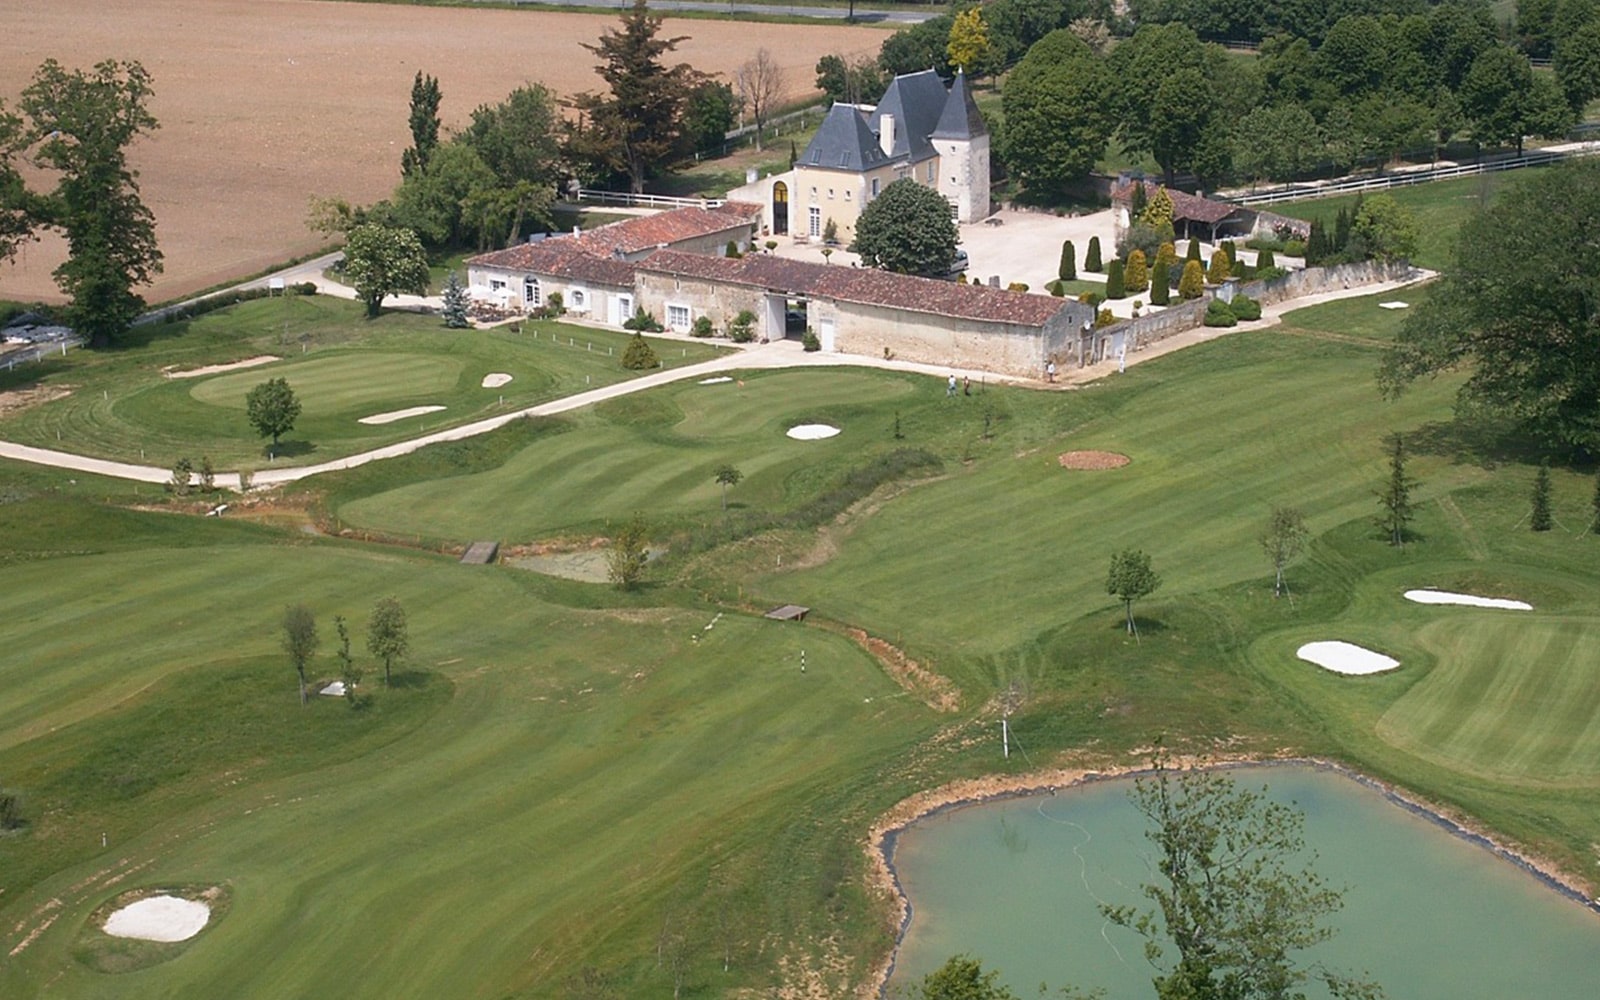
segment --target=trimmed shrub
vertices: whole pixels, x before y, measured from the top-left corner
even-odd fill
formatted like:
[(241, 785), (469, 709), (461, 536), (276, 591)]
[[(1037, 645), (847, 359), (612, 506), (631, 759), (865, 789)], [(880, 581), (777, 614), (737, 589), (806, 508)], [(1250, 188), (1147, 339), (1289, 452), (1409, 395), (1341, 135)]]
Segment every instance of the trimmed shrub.
[(1007, 290), (1015, 292), (1026, 292), (1029, 290), (1029, 286), (1025, 283), (1021, 282), (1010, 282), (1007, 286)]
[(1079, 294), (1076, 301), (1093, 306), (1097, 306), (1106, 300), (1106, 296), (1101, 293), (1092, 291), (1088, 291)]
[(1228, 304), (1219, 299), (1212, 299), (1207, 306), (1204, 321), (1204, 325), (1208, 327), (1231, 327), (1237, 325), (1238, 320)]
[(1047, 284), (1046, 288), (1050, 295), (1060, 298), (1065, 296), (1065, 286), (1061, 280), (1055, 280)]
[(1200, 243), (1198, 239), (1191, 238), (1188, 242), (1185, 259), (1191, 261), (1202, 262), (1202, 257)]
[(1285, 243), (1283, 251), (1286, 255), (1291, 256), (1304, 257), (1308, 251), (1308, 247), (1306, 242), (1298, 240), (1290, 240)]
[(742, 257), (737, 241), (730, 238), (725, 247), (724, 256), (728, 258), (737, 259)]
[(1114, 300), (1126, 298), (1127, 293), (1125, 285), (1124, 266), (1122, 261), (1119, 259), (1111, 261), (1107, 268), (1106, 297)]
[(1151, 277), (1150, 294), (1152, 304), (1166, 306), (1170, 300), (1170, 264), (1158, 260)]
[(835, 220), (829, 216), (824, 225), (822, 235), (825, 244), (831, 246), (838, 243), (838, 226)]
[(1219, 248), (1227, 254), (1230, 262), (1235, 262), (1239, 259), (1236, 245), (1233, 240), (1224, 240), (1219, 244)]
[(819, 352), (821, 349), (820, 341), (817, 335), (809, 326), (804, 332), (801, 339), (804, 352)]
[(1103, 269), (1101, 244), (1098, 236), (1093, 236), (1089, 242), (1084, 261), (1084, 271), (1100, 273)]
[(1180, 297), (1185, 300), (1191, 300), (1199, 297), (1204, 292), (1204, 273), (1199, 261), (1189, 260), (1185, 264), (1178, 286)]
[(657, 319), (641, 306), (638, 306), (634, 315), (624, 322), (623, 328), (638, 332), (661, 332), (663, 328)]
[(1146, 257), (1142, 250), (1134, 249), (1130, 255), (1124, 273), (1124, 285), (1128, 292), (1136, 293), (1145, 291), (1149, 285), (1149, 274)]
[(1071, 240), (1063, 241), (1058, 270), (1058, 278), (1062, 281), (1076, 280), (1075, 247)]
[(622, 356), (621, 362), (623, 367), (632, 370), (640, 370), (651, 369), (660, 367), (660, 362), (652, 347), (644, 338), (642, 333), (636, 332), (629, 341)]
[(1097, 315), (1095, 323), (1096, 327), (1105, 327), (1113, 324), (1118, 321), (1110, 309), (1100, 309)]
[(1219, 248), (1213, 252), (1208, 270), (1205, 276), (1207, 281), (1214, 285), (1225, 281), (1230, 275), (1232, 263), (1225, 251)]
[(1258, 253), (1255, 267), (1259, 271), (1265, 269), (1274, 268), (1276, 265), (1274, 254), (1272, 248), (1264, 248)]
[(1240, 321), (1252, 321), (1260, 319), (1262, 310), (1259, 302), (1247, 296), (1237, 294), (1229, 305), (1230, 310)]
[(703, 315), (694, 320), (690, 332), (691, 336), (699, 338), (708, 338), (713, 336), (715, 331), (711, 319), (707, 316)]
[[(552, 318), (562, 316), (565, 312), (564, 297), (560, 291), (553, 291), (546, 297), (545, 306), (548, 316)], [(660, 327), (654, 328), (659, 331)]]
[(1229, 271), (1231, 277), (1239, 279), (1248, 277), (1247, 265), (1241, 260), (1232, 260)]
[(1165, 264), (1169, 267), (1169, 274), (1177, 268), (1178, 261), (1174, 244), (1170, 240), (1160, 245), (1152, 262), (1152, 276), (1156, 265)]

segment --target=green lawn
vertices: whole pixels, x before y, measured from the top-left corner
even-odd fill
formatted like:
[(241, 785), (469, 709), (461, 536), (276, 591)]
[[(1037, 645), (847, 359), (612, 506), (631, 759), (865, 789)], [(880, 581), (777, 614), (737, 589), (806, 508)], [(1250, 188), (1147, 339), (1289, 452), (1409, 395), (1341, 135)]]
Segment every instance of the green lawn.
[[(259, 300), (183, 323), (136, 330), (145, 343), (113, 352), (74, 351), (67, 358), (0, 374), (0, 387), (60, 386), (70, 394), (0, 419), (0, 438), (100, 457), (168, 466), (181, 457), (209, 456), (220, 470), (264, 465), (264, 443), (247, 421), (243, 399), (253, 386), (280, 376), (294, 388), (304, 408), (294, 430), (285, 435), (277, 460), (298, 463), (323, 461), (437, 430), (634, 377), (619, 364), (628, 334), (542, 321), (485, 331), (446, 331), (437, 317), (395, 312), (368, 322), (355, 303), (322, 296)], [(238, 371), (190, 379), (165, 378), (163, 368), (189, 369), (269, 354), (282, 360)], [(668, 367), (708, 360), (721, 350), (705, 344), (662, 343), (657, 352)], [(444, 410), (385, 424), (361, 424), (361, 418), (419, 406), (444, 406)], [(513, 380), (502, 388), (484, 388), (481, 381), (491, 373), (510, 374)]]
[[(726, 460), (743, 469), (727, 524), (775, 515), (767, 529), (667, 554), (638, 594), (278, 527), (269, 510), (209, 519), (105, 505), (116, 484), (0, 463), (1, 780), (19, 790), (32, 828), (0, 838), (0, 996), (483, 997), (626, 996), (755, 997), (816, 977), (817, 995), (843, 996), (889, 948), (893, 928), (865, 888), (862, 843), (871, 820), (907, 794), (954, 779), (1066, 763), (1129, 764), (1159, 736), (1178, 751), (1328, 754), (1455, 810), (1591, 882), (1600, 882), (1600, 730), (1590, 722), (1600, 695), (1592, 471), (1554, 469), (1556, 531), (1535, 535), (1525, 525), (1533, 465), (1480, 447), (1450, 421), (1452, 378), (1421, 385), (1394, 403), (1377, 398), (1372, 370), (1401, 315), (1367, 298), (1292, 313), (1280, 329), (1232, 334), (1069, 393), (992, 389), (947, 399), (938, 378), (863, 370), (745, 373), (743, 383), (679, 384), (296, 486), (345, 525), (443, 540), (589, 535), (637, 509), (670, 541), (725, 523), (711, 469)], [(409, 611), (413, 646), (398, 685), (360, 714), (329, 698), (302, 710), (274, 626), (286, 603), (306, 602), (323, 628), (314, 677), (335, 676), (333, 615), (351, 620), (361, 661), (367, 609), (391, 594)], [(130, 886), (226, 885), (228, 912), (173, 960), (110, 977), (75, 958), (94, 908)], [(295, 358), (346, 411), (377, 404), (323, 363), (354, 353), (459, 363), (470, 380), (477, 353), (418, 349), (426, 333), (399, 327), (381, 347), (354, 337)], [(1397, 551), (1372, 526), (1387, 433), (1410, 434), (1418, 503), (1414, 541)], [(958, 710), (937, 714), (839, 631), (848, 626), (885, 638), (958, 686)], [(939, 459), (821, 523), (785, 520), (901, 448)], [(1163, 586), (1136, 607), (1142, 637), (1130, 639), (1103, 581), (1110, 552), (1128, 545), (1150, 552)], [(1293, 598), (1275, 599), (1259, 537), (1272, 504), (1300, 506), (1314, 537), (1287, 574)], [(1345, 639), (1396, 655), (1402, 667), (1370, 678), (1338, 677), (1294, 657), (1309, 639)], [(150, 366), (232, 353), (190, 335), (107, 356), (106, 386)], [(1399, 597), (1414, 585), (1525, 598), (1530, 614), (1416, 606)], [(1055, 457), (1081, 447), (1123, 451), (1132, 464), (1105, 472), (1066, 472)], [(1008, 688), (1022, 695), (1010, 729), (1026, 752), (1000, 757), (994, 698)], [(783, 429), (818, 418), (845, 430), (827, 442), (791, 442)], [(765, 622), (756, 613), (791, 600), (815, 609), (805, 625)], [(437, 367), (401, 368), (395, 378), (426, 381)], [(223, 414), (238, 385), (202, 405)]]

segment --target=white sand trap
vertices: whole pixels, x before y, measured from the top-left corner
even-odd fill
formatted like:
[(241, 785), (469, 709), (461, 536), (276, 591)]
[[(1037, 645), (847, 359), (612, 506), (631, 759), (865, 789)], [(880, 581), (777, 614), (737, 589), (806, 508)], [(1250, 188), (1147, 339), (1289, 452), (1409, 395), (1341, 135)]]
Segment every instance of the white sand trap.
[(176, 942), (186, 940), (200, 932), (206, 925), (210, 916), (210, 908), (204, 903), (167, 895), (160, 895), (142, 899), (118, 910), (107, 919), (103, 929), (111, 936), (161, 942)]
[(1379, 307), (1390, 310), (1403, 309), (1410, 307), (1408, 302), (1397, 300), (1379, 303)]
[(341, 681), (334, 681), (322, 688), (319, 692), (321, 695), (333, 697), (342, 697), (346, 694), (345, 684)]
[(255, 367), (280, 360), (278, 356), (262, 355), (232, 363), (207, 366), (199, 368), (181, 371), (164, 371), (164, 375), (170, 379), (192, 378)]
[(831, 425), (821, 424), (803, 424), (792, 427), (786, 432), (788, 437), (798, 440), (816, 440), (830, 438), (840, 433), (840, 429)]
[(709, 385), (733, 382), (732, 377), (726, 376), (717, 376), (699, 380), (698, 384), (703, 385)]
[(1418, 603), (1432, 605), (1462, 605), (1478, 607), (1525, 611), (1533, 610), (1532, 606), (1525, 602), (1508, 599), (1492, 598), (1427, 589), (1416, 589), (1406, 591), (1403, 596), (1408, 600)]
[(1302, 645), (1297, 651), (1298, 657), (1328, 670), (1347, 675), (1364, 675), (1378, 673), (1393, 669), (1401, 665), (1395, 659), (1353, 644), (1341, 641), (1318, 641)]
[(505, 373), (490, 373), (483, 378), (481, 384), (482, 388), (498, 388), (510, 383), (513, 379), (512, 375)]
[(442, 405), (426, 405), (367, 416), (359, 419), (360, 423), (370, 425), (378, 425), (391, 423), (411, 417), (444, 410), (446, 407)]

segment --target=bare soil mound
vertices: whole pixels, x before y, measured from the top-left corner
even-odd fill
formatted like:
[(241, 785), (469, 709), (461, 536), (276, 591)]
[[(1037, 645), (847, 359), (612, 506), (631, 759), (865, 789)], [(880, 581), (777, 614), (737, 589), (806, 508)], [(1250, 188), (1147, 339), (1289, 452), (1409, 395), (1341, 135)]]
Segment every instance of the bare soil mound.
[(1131, 460), (1128, 456), (1113, 452), (1089, 450), (1064, 452), (1058, 456), (1059, 465), (1064, 469), (1093, 471), (1117, 468), (1127, 465)]

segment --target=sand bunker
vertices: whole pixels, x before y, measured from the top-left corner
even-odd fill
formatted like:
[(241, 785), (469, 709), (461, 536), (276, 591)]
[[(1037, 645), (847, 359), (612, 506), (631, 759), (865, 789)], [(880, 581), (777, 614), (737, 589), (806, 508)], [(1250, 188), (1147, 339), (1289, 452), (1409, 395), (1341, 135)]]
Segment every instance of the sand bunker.
[(1057, 457), (1061, 468), (1076, 470), (1103, 470), (1121, 467), (1130, 463), (1130, 458), (1124, 454), (1102, 451), (1087, 450), (1063, 453)]
[(1391, 310), (1408, 308), (1409, 304), (1403, 301), (1396, 300), (1379, 303), (1379, 307)]
[(840, 428), (825, 424), (803, 424), (792, 427), (786, 432), (788, 437), (798, 440), (816, 440), (830, 438), (840, 433)]
[(214, 365), (193, 369), (180, 371), (174, 370), (164, 370), (163, 374), (170, 379), (192, 378), (255, 367), (280, 360), (278, 356), (262, 355), (231, 363)]
[(200, 932), (210, 919), (210, 908), (204, 903), (167, 895), (158, 895), (139, 900), (114, 912), (105, 922), (104, 931), (111, 936), (161, 942), (176, 942), (186, 940)]
[(709, 385), (733, 382), (732, 377), (726, 376), (717, 376), (699, 380), (698, 384), (703, 385)]
[(1406, 591), (1403, 596), (1408, 600), (1418, 603), (1433, 605), (1458, 605), (1526, 611), (1533, 610), (1531, 605), (1525, 602), (1508, 599), (1492, 598), (1427, 589), (1415, 589)]
[(1341, 641), (1318, 641), (1302, 645), (1297, 651), (1297, 657), (1334, 672), (1349, 675), (1364, 675), (1378, 673), (1393, 669), (1400, 665), (1397, 660), (1357, 645)]
[(444, 410), (447, 407), (440, 405), (426, 405), (367, 416), (359, 419), (360, 423), (370, 425), (378, 425), (391, 423), (411, 417)]
[(510, 383), (513, 379), (512, 375), (505, 373), (490, 373), (483, 378), (481, 384), (482, 388), (498, 388)]

